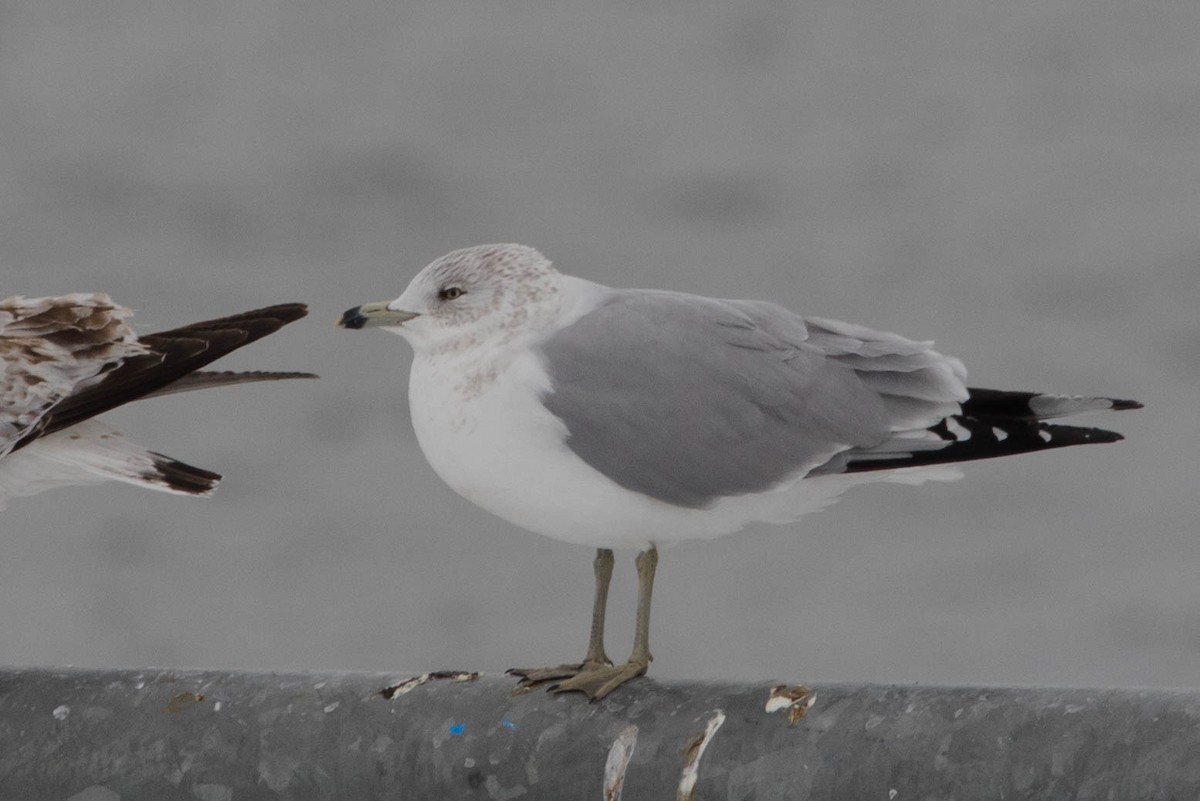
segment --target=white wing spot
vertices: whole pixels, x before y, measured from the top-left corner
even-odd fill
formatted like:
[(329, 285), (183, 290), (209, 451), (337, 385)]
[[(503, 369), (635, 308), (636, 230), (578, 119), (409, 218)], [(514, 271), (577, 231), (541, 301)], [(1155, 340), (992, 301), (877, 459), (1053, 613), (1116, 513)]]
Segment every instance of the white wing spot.
[(1002, 442), (1008, 438), (1008, 433), (1001, 429), (997, 427), (992, 427), (992, 432), (994, 436), (998, 442)]
[(1039, 430), (1038, 434), (1041, 439), (1045, 442), (1051, 442), (1052, 436), (1049, 431), (1043, 430)]
[(948, 417), (945, 421), (948, 429), (958, 442), (964, 442), (970, 439), (972, 435), (969, 430), (952, 417)]

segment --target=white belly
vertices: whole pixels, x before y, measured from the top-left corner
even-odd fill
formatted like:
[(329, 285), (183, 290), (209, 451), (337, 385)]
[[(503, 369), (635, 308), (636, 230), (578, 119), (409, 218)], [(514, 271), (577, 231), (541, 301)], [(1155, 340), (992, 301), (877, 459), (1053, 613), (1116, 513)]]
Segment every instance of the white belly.
[(429, 463), (443, 480), (466, 499), (514, 524), (555, 539), (588, 546), (645, 548), (650, 544), (709, 538), (734, 531), (755, 520), (785, 522), (827, 505), (851, 485), (889, 479), (889, 474), (834, 476), (800, 480), (771, 492), (723, 499), (706, 510), (674, 506), (624, 488), (584, 463), (565, 445), (566, 427), (539, 401), (549, 382), (536, 357), (527, 352), (485, 380), (465, 380), (471, 365), (445, 359), (436, 362), (419, 356), (414, 361), (410, 382), (410, 404), (416, 437)]
[(639, 522), (655, 502), (623, 489), (580, 461), (563, 443), (566, 432), (562, 422), (547, 411), (538, 399), (546, 377), (532, 355), (520, 357), (471, 397), (464, 397), (461, 386), (453, 377), (454, 365), (416, 358), (410, 381), (410, 404), (415, 433), (426, 458), (441, 478), (463, 497), (514, 524), (560, 540), (597, 547), (645, 547), (651, 538)]

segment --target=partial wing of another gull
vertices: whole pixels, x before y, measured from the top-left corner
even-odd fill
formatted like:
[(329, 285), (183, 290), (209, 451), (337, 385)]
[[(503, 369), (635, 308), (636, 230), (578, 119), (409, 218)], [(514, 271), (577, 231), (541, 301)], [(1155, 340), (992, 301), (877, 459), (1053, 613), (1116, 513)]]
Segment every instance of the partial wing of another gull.
[(210, 495), (221, 476), (135, 445), (95, 416), (136, 399), (182, 391), (261, 381), (317, 377), (307, 372), (218, 372), (202, 370), (207, 364), (300, 318), (308, 313), (305, 304), (282, 304), (139, 337), (126, 322), (133, 312), (100, 293), (79, 293), (56, 297), (34, 298), (12, 297), (0, 302), (0, 509), (12, 498), (34, 494), (55, 487), (115, 480), (178, 494)]
[[(883, 481), (911, 483), (954, 476), (953, 466), (964, 461), (1122, 439), (1110, 430), (1045, 423), (1047, 419), (1088, 411), (1141, 408), (1137, 401), (969, 388), (963, 363), (923, 342), (845, 322), (798, 315), (773, 303), (708, 298), (676, 292), (611, 288), (559, 273), (534, 249), (518, 245), (487, 245), (453, 252), (425, 267), (395, 301), (364, 304), (346, 311), (339, 324), (347, 328), (382, 327), (406, 338), (415, 349), (408, 393), (414, 428), (423, 452), (436, 472), (463, 497), (509, 521), (550, 537), (596, 548), (593, 626), (582, 663), (515, 671), (524, 689), (544, 684), (597, 699), (647, 670), (649, 613), (658, 543), (705, 539), (735, 531), (752, 521), (787, 522), (828, 505), (853, 485)], [(639, 601), (634, 649), (626, 664), (612, 666), (603, 647), (605, 606), (615, 547), (638, 547)]]

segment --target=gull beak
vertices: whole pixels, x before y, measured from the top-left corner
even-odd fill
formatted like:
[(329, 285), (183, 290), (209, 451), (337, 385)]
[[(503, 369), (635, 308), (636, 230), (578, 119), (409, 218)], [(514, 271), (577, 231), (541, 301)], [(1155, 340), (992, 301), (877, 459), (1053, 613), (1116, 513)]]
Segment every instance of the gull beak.
[(367, 327), (392, 327), (399, 326), (408, 321), (419, 316), (419, 313), (388, 309), (389, 302), (375, 302), (357, 306), (347, 310), (336, 323), (338, 327), (353, 329), (361, 329)]

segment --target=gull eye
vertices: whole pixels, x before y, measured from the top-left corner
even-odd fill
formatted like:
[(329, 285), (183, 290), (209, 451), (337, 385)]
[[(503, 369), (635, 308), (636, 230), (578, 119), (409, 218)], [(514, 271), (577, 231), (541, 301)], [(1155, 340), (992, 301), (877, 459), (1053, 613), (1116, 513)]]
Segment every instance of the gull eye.
[(449, 286), (440, 290), (438, 294), (439, 299), (444, 300), (454, 300), (465, 294), (465, 290), (456, 286)]

